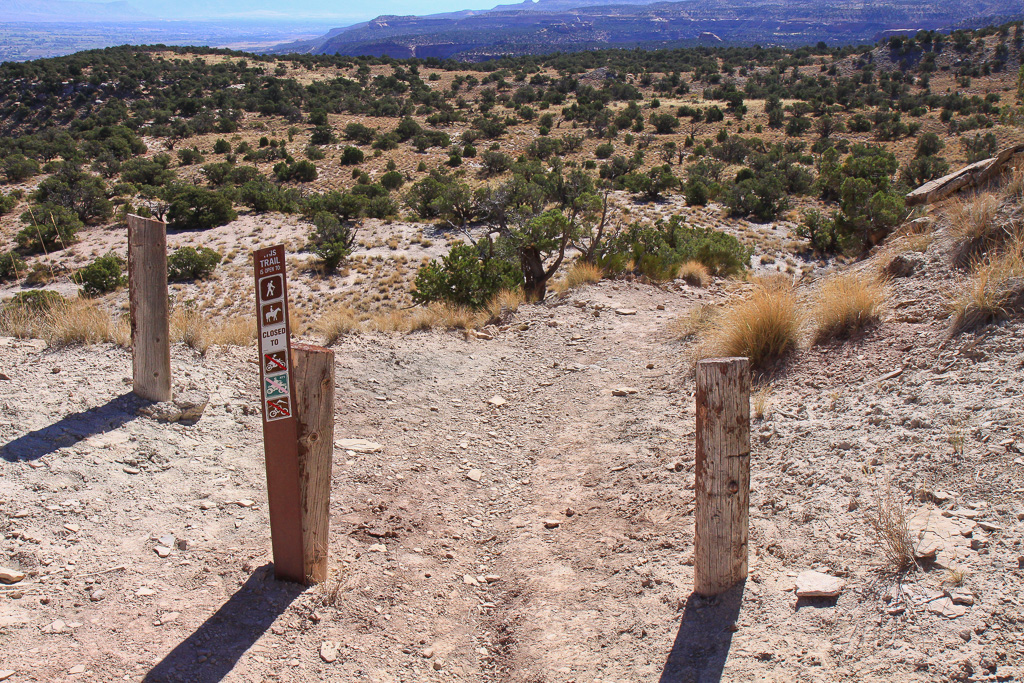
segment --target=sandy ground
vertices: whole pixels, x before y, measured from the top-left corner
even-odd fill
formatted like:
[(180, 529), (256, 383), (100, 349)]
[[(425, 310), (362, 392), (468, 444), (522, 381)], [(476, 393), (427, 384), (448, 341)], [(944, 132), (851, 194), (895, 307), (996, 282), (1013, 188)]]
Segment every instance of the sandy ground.
[[(605, 281), (540, 305), (526, 306), (489, 342), (447, 332), (346, 337), (337, 345), (336, 439), (363, 438), (380, 445), (377, 452), (334, 451), (329, 582), (305, 591), (272, 578), (254, 351), (244, 348), (212, 349), (205, 357), (174, 347), (176, 390), (206, 392), (211, 402), (196, 425), (165, 424), (137, 414), (127, 350), (109, 347), (48, 349), (33, 341), (2, 340), (0, 500), (3, 530), (0, 565), (26, 572), (24, 581), (0, 589), (0, 669), (15, 670), (10, 681), (464, 681), (569, 682), (750, 680), (855, 681), (1016, 680), (1022, 673), (1022, 427), (1020, 322), (987, 328), (982, 335), (945, 342), (947, 321), (937, 303), (946, 287), (942, 254), (927, 253), (932, 274), (901, 280), (882, 326), (844, 346), (805, 351), (764, 390), (765, 417), (753, 422), (750, 578), (730, 594), (709, 602), (692, 596), (694, 396), (687, 345), (670, 339), (668, 323), (694, 306), (728, 296), (724, 290)], [(912, 510), (943, 543), (936, 560), (895, 583), (881, 572), (882, 553), (864, 518), (887, 479), (915, 501)], [(841, 578), (847, 585), (837, 600), (795, 598), (795, 577), (810, 568)], [(963, 454), (952, 452), (951, 429), (964, 436)], [(963, 586), (947, 585), (950, 567), (963, 571)], [(638, 393), (612, 396), (624, 384)]]

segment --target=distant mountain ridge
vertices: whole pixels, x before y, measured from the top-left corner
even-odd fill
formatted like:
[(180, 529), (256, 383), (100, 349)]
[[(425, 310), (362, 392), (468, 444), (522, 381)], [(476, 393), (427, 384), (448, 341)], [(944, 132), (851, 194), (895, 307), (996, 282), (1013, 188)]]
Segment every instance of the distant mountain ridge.
[(490, 10), (470, 10), (423, 16), (384, 15), (349, 27), (335, 29), (318, 39), (278, 46), (270, 52), (449, 58), (477, 60), (508, 54), (542, 53), (616, 47), (675, 47), (711, 43), (798, 46), (824, 41), (832, 45), (872, 42), (877, 35), (894, 30), (938, 29), (984, 25), (989, 17), (1024, 18), (1020, 0), (959, 0), (953, 4), (926, 0), (686, 0), (679, 2), (651, 2), (647, 0), (617, 0), (603, 5), (597, 0), (526, 0), (522, 3), (498, 5)]
[(150, 15), (145, 14), (127, 2), (122, 1), (112, 2), (75, 2), (68, 0), (0, 0), (0, 23), (44, 22), (48, 23), (59, 22), (118, 22), (141, 21), (152, 19)]

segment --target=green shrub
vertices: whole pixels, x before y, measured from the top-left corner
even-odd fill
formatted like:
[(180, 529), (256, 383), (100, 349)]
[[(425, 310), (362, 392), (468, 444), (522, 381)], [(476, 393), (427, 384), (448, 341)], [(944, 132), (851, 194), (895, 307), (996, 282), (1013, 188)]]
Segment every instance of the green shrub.
[(353, 165), (362, 163), (364, 159), (364, 155), (362, 151), (356, 147), (351, 146), (347, 146), (342, 150), (341, 163), (344, 165)]
[(180, 166), (185, 166), (203, 163), (205, 160), (203, 156), (196, 147), (195, 147), (178, 150), (177, 154)]
[(351, 249), (356, 237), (356, 231), (345, 221), (326, 211), (321, 211), (316, 214), (313, 220), (314, 228), (310, 235), (310, 247), (320, 260), (327, 272), (334, 272), (340, 263), (351, 253)]
[(238, 190), (238, 202), (260, 213), (274, 212), (293, 213), (299, 210), (301, 205), (301, 196), (295, 188), (285, 188), (275, 184), (265, 178), (261, 178), (244, 183)]
[(501, 289), (515, 289), (522, 286), (522, 274), (519, 265), (498, 257), (484, 258), (476, 247), (464, 244), (456, 244), (440, 262), (433, 260), (418, 271), (415, 281), (415, 289), (412, 294), (414, 300), (419, 303), (440, 301), (477, 308), (483, 307)]
[(190, 247), (182, 247), (175, 250), (168, 258), (167, 262), (168, 278), (175, 281), (188, 281), (205, 278), (211, 275), (222, 259), (221, 255), (215, 250), (205, 247), (197, 249)]
[(21, 182), (39, 174), (40, 170), (39, 164), (33, 159), (28, 158), (21, 154), (14, 154), (7, 157), (3, 163), (3, 170), (7, 178), (8, 182), (15, 183)]
[(222, 139), (217, 139), (214, 144), (214, 153), (219, 154), (226, 154), (231, 152), (231, 147), (230, 143), (226, 140)]
[(404, 184), (404, 176), (398, 171), (393, 170), (386, 173), (381, 177), (380, 182), (381, 185), (390, 191), (398, 189)]
[(636, 223), (609, 241), (599, 258), (599, 264), (608, 272), (621, 272), (629, 260), (633, 261), (636, 272), (660, 280), (673, 278), (681, 264), (690, 261), (698, 261), (714, 274), (724, 276), (742, 273), (747, 267), (752, 250), (742, 245), (734, 236), (707, 228), (688, 227), (680, 216), (672, 216), (667, 223), (660, 221), (653, 226)]
[(306, 147), (305, 153), (308, 159), (315, 161), (322, 160), (327, 156), (321, 147), (311, 144)]
[(16, 241), (21, 248), (32, 254), (52, 251), (63, 248), (77, 241), (77, 232), (84, 226), (76, 214), (62, 206), (51, 204), (37, 204), (21, 215), (20, 219), (26, 226), (16, 235)]
[(237, 214), (233, 209), (231, 201), (221, 193), (198, 187), (185, 187), (174, 190), (166, 215), (169, 228), (175, 230), (204, 230), (229, 223), (237, 218)]
[(113, 291), (125, 283), (126, 278), (123, 273), (123, 260), (116, 254), (112, 252), (98, 258), (88, 265), (78, 270), (75, 279), (81, 286), (83, 293), (89, 296), (96, 296)]
[(318, 176), (317, 168), (312, 162), (303, 160), (290, 164), (283, 162), (279, 163), (274, 167), (274, 171), (279, 181), (284, 182), (290, 181), (303, 182), (313, 182)]
[(607, 159), (611, 157), (614, 152), (614, 146), (610, 143), (604, 143), (597, 146), (595, 150), (595, 156), (600, 159)]
[(57, 292), (43, 289), (45, 290), (33, 290), (18, 292), (4, 304), (3, 308), (19, 308), (26, 309), (33, 312), (44, 312), (58, 305), (68, 302), (62, 295)]
[(25, 273), (25, 262), (17, 252), (13, 251), (0, 252), (0, 281), (15, 279)]
[(141, 157), (131, 159), (121, 164), (121, 182), (139, 185), (162, 186), (175, 180), (175, 173), (168, 168), (170, 158), (165, 155), (159, 155), (152, 160)]
[(3, 215), (9, 212), (17, 204), (17, 199), (13, 196), (0, 193), (0, 215)]

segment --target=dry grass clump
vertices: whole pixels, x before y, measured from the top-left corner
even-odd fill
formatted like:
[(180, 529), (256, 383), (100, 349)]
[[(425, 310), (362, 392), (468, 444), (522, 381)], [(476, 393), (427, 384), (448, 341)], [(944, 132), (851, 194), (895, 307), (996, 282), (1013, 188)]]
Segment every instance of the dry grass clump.
[(729, 305), (717, 319), (701, 352), (700, 357), (747, 357), (754, 369), (764, 369), (797, 346), (800, 324), (797, 299), (792, 282), (784, 276), (773, 276), (756, 280), (753, 292), (748, 296)]
[(256, 324), (253, 318), (241, 316), (230, 318), (220, 323), (213, 323), (196, 307), (175, 308), (170, 315), (170, 334), (172, 343), (182, 343), (204, 355), (211, 346), (218, 345), (246, 346), (254, 341)]
[(709, 269), (702, 263), (695, 261), (689, 261), (682, 264), (679, 268), (677, 276), (682, 279), (688, 284), (692, 286), (705, 287), (711, 282), (711, 275)]
[(324, 345), (329, 346), (338, 341), (342, 336), (358, 332), (360, 328), (360, 323), (354, 311), (345, 305), (330, 310), (321, 317), (314, 326), (315, 330), (324, 336)]
[(500, 319), (509, 314), (514, 314), (525, 301), (525, 295), (522, 289), (501, 289), (488, 303), (486, 308), (491, 320)]
[(975, 264), (973, 271), (967, 283), (949, 304), (953, 315), (953, 330), (954, 334), (972, 329), (986, 323), (1005, 318), (1013, 313), (1024, 309), (1024, 234), (1018, 234), (1003, 251)]
[(719, 308), (711, 304), (703, 304), (690, 310), (669, 323), (669, 331), (673, 339), (680, 341), (685, 341), (701, 335), (711, 324), (720, 312)]
[(901, 572), (915, 566), (914, 545), (908, 526), (908, 510), (906, 502), (895, 492), (890, 480), (886, 479), (881, 490), (876, 493), (875, 507), (867, 514), (867, 520), (879, 545), (885, 561), (886, 568), (894, 572)]
[(577, 260), (567, 271), (565, 277), (554, 285), (554, 289), (557, 294), (561, 294), (586, 284), (593, 284), (599, 282), (603, 276), (603, 271), (598, 265)]
[(130, 343), (130, 328), (126, 321), (94, 302), (83, 299), (73, 299), (63, 303), (56, 304), (43, 314), (40, 327), (34, 336), (41, 336), (50, 346), (65, 346), (77, 344), (87, 345), (106, 342), (127, 347)]
[(1024, 199), (1024, 163), (1010, 169), (1004, 176), (1004, 180), (1001, 189), (1002, 197), (1007, 200), (1014, 200), (1018, 202)]
[(816, 345), (835, 339), (844, 338), (878, 321), (883, 310), (886, 294), (885, 285), (873, 274), (852, 272), (831, 277), (822, 284), (817, 294), (812, 313), (814, 327), (813, 340)]
[(991, 193), (982, 193), (969, 198), (956, 198), (951, 201), (946, 212), (951, 228), (951, 232), (957, 242), (956, 260), (960, 265), (964, 265), (979, 252), (996, 241), (999, 235), (999, 227), (995, 220), (1000, 204), (998, 197)]

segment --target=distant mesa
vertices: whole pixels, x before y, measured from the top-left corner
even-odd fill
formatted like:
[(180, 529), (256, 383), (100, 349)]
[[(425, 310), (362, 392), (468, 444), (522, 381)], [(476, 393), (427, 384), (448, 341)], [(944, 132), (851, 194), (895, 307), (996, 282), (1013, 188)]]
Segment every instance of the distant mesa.
[(864, 44), (894, 35), (905, 35), (919, 29), (938, 30), (986, 25), (996, 18), (1004, 19), (1024, 16), (1019, 0), (959, 0), (954, 3), (924, 2), (918, 0), (710, 0), (678, 2), (656, 2), (641, 0), (527, 0), (496, 6), (489, 10), (451, 12), (422, 16), (381, 15), (370, 21), (335, 30), (319, 38), (270, 48), (266, 52), (435, 58), (480, 61), (499, 56), (602, 49), (613, 47), (654, 49), (717, 45), (751, 45), (796, 47), (826, 41), (828, 45)]

